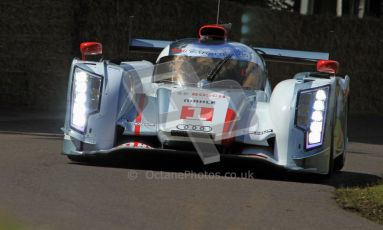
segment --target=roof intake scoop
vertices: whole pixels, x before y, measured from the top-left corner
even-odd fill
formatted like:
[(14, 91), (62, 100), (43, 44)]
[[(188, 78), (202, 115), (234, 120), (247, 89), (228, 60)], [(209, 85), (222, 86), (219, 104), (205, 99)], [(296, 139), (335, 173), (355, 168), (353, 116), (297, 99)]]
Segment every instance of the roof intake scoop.
[(200, 40), (217, 40), (226, 41), (227, 37), (227, 31), (225, 27), (220, 25), (204, 25), (206, 26), (202, 26), (199, 30), (199, 36)]

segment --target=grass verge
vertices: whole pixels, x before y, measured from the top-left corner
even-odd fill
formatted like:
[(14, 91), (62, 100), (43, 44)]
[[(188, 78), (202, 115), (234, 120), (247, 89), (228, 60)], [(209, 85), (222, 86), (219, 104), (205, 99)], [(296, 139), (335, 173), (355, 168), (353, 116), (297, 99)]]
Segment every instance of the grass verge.
[(24, 226), (23, 226), (15, 221), (8, 218), (0, 217), (0, 230), (25, 230)]
[(351, 210), (356, 212), (365, 217), (378, 223), (383, 225), (383, 182), (379, 183), (379, 184), (363, 188), (358, 187), (352, 188), (340, 188), (335, 191), (337, 203), (345, 209)]

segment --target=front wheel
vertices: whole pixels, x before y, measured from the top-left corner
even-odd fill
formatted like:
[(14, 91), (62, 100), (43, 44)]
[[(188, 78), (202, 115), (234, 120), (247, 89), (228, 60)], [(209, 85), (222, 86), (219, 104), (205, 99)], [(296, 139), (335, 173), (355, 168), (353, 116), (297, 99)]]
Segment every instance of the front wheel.
[(330, 178), (335, 170), (335, 159), (333, 159), (334, 149), (334, 134), (335, 130), (336, 114), (336, 107), (335, 105), (335, 109), (332, 116), (333, 118), (333, 120), (331, 126), (331, 134), (330, 151), (329, 162), (328, 164), (329, 166), (327, 174), (325, 174), (325, 177)]
[(90, 161), (89, 157), (76, 155), (67, 155), (67, 156), (71, 161), (79, 163), (86, 163), (90, 162)]
[(344, 167), (346, 158), (346, 146), (348, 141), (347, 139), (348, 121), (348, 111), (350, 103), (350, 101), (348, 97), (347, 99), (347, 103), (345, 103), (344, 125), (343, 134), (343, 138), (344, 138), (343, 142), (344, 144), (343, 149), (343, 153), (334, 159), (334, 171), (339, 171)]
[(334, 171), (339, 171), (344, 167), (345, 163), (345, 153), (342, 153), (341, 155), (335, 158), (334, 163)]

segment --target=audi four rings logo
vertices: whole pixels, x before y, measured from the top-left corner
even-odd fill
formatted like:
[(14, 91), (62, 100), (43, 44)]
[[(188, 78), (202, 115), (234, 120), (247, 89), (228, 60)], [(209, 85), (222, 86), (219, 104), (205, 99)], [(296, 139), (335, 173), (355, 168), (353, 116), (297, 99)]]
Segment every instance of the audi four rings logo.
[(176, 129), (182, 130), (197, 131), (204, 132), (208, 132), (212, 131), (212, 127), (208, 126), (194, 125), (184, 124), (180, 124), (176, 126), (178, 128)]

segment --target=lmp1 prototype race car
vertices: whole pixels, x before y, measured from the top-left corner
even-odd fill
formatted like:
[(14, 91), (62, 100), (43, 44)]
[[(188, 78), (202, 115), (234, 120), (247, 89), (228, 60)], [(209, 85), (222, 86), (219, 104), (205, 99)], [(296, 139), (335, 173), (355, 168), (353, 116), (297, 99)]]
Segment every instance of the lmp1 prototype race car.
[[(199, 29), (199, 38), (184, 39), (171, 42), (145, 39), (133, 39), (129, 40), (131, 50), (160, 53), (155, 64), (148, 61), (126, 61), (115, 63), (108, 61), (88, 61), (85, 56), (102, 54), (102, 44), (95, 42), (86, 42), (81, 44), (82, 60), (74, 59), (70, 70), (64, 131), (64, 142), (63, 153), (74, 161), (85, 161), (90, 158), (118, 151), (128, 152), (135, 150), (144, 152), (151, 151), (175, 151), (179, 154), (194, 152), (199, 155), (204, 164), (218, 162), (223, 155), (257, 158), (285, 168), (292, 171), (308, 172), (327, 175), (343, 167), (346, 155), (347, 137), (347, 120), (349, 85), (349, 76), (337, 76), (338, 62), (330, 60), (327, 53), (312, 52), (250, 47), (240, 43), (227, 41), (227, 28), (222, 25), (205, 25)], [(268, 78), (266, 61), (314, 64), (318, 71), (297, 73), (292, 79), (282, 81), (272, 89)]]

